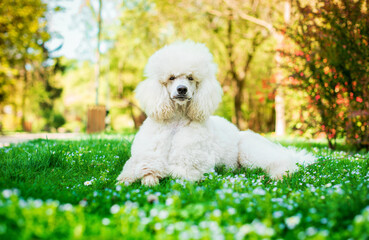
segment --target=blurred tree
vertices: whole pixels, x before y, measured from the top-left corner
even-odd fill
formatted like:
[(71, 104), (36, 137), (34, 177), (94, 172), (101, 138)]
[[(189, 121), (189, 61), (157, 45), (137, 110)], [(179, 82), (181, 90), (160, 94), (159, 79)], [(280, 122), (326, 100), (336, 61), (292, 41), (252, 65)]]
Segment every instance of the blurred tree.
[(309, 95), (311, 104), (317, 109), (320, 115), (320, 127), (326, 134), (330, 147), (335, 149), (336, 137), (346, 136), (346, 140), (359, 146), (369, 146), (369, 51), (368, 43), (369, 39), (369, 2), (362, 0), (346, 0), (332, 1), (318, 0), (313, 4), (302, 5), (300, 1), (296, 1), (297, 10), (299, 18), (290, 30), (289, 34), (299, 47), (290, 53), (290, 68), (295, 72), (294, 76), (298, 81), (297, 86), (303, 89)]
[(131, 1), (123, 3), (121, 12), (121, 16), (119, 29), (115, 29), (117, 33), (114, 45), (108, 54), (110, 70), (111, 88), (112, 97), (119, 102), (117, 106), (127, 111), (124, 112), (130, 115), (136, 128), (140, 126), (145, 118), (145, 114), (134, 100), (133, 92), (138, 83), (143, 79), (143, 70), (148, 58), (153, 52), (167, 43), (172, 36), (170, 24), (163, 15), (158, 12), (154, 1)]
[(99, 97), (100, 77), (100, 65), (101, 59), (100, 47), (101, 43), (102, 27), (102, 22), (103, 20), (101, 14), (102, 14), (103, 4), (103, 0), (98, 0), (94, 2), (98, 2), (98, 5), (95, 9), (91, 0), (84, 0), (82, 3), (81, 8), (87, 7), (90, 11), (92, 13), (92, 17), (96, 22), (97, 28), (97, 32), (96, 36), (97, 42), (95, 54), (96, 59), (95, 60), (95, 66), (94, 70), (95, 74), (95, 104), (99, 106)]
[[(273, 1), (250, 1), (250, 2), (226, 0), (188, 1), (179, 1), (167, 0), (165, 4), (158, 4), (158, 9), (174, 27), (175, 33), (182, 38), (188, 38), (207, 43), (219, 64), (219, 79), (222, 83), (227, 99), (219, 109), (223, 109), (224, 104), (233, 104), (232, 121), (243, 130), (248, 127), (258, 131), (271, 131), (275, 125), (269, 120), (274, 118), (274, 111), (271, 107), (272, 101), (268, 105), (263, 102), (267, 97), (262, 86), (262, 79), (271, 79), (271, 71), (273, 64), (273, 44), (270, 38), (270, 33), (263, 23), (271, 22), (281, 17), (275, 9), (276, 5)], [(264, 66), (264, 70), (255, 74), (254, 70)], [(260, 62), (268, 63), (263, 66), (259, 66)], [(268, 122), (267, 126), (259, 124)], [(229, 94), (234, 99), (228, 99)]]
[[(53, 73), (53, 65), (49, 57), (49, 52), (45, 45), (50, 38), (47, 28), (47, 21), (45, 16), (47, 9), (47, 5), (40, 0), (29, 0), (21, 1), (3, 0), (0, 6), (0, 106), (1, 107), (6, 103), (12, 103), (16, 109), (20, 108), (22, 115), (22, 125), (24, 126), (27, 113), (33, 111), (36, 104), (43, 113), (51, 111), (52, 107), (52, 100), (58, 97), (61, 93), (61, 89), (55, 88), (50, 77)], [(40, 101), (34, 101), (32, 93), (40, 94), (40, 91), (45, 93), (42, 99), (36, 96)]]
[(111, 29), (115, 34), (113, 38), (114, 45), (104, 58), (108, 59), (108, 67), (103, 68), (101, 73), (105, 79), (109, 79), (112, 99), (112, 105), (118, 106), (131, 116), (137, 128), (144, 116), (133, 97), (133, 90), (142, 78), (143, 69), (150, 55), (165, 44), (178, 40), (190, 39), (206, 43), (214, 55), (216, 61), (219, 65), (219, 77), (225, 93), (224, 100), (217, 113), (231, 120), (243, 129), (248, 127), (258, 131), (273, 131), (275, 126), (274, 93), (277, 86), (272, 69), (275, 63), (273, 60), (276, 52), (275, 45), (275, 39), (270, 38), (272, 32), (269, 26), (273, 27), (269, 22), (282, 22), (283, 16), (283, 5), (275, 1), (260, 1), (242, 2), (226, 0), (184, 1), (164, 0), (160, 1), (154, 0), (147, 1), (139, 0), (123, 1), (119, 28)]

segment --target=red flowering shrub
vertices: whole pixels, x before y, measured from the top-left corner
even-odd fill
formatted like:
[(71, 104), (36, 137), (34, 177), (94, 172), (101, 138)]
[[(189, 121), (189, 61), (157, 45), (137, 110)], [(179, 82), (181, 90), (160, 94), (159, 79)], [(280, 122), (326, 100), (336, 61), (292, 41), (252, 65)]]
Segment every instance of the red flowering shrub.
[(297, 86), (305, 91), (309, 96), (311, 105), (315, 107), (320, 115), (320, 129), (326, 133), (330, 147), (334, 149), (336, 137), (346, 137), (347, 142), (354, 144), (360, 147), (369, 145), (369, 112), (369, 30), (369, 0), (339, 0), (335, 1), (323, 0), (316, 0), (314, 6), (309, 5), (303, 6), (297, 0), (298, 19), (290, 29), (288, 33), (297, 45), (298, 49), (292, 50), (287, 55), (290, 59), (289, 65), (294, 71), (293, 77), (298, 81)]

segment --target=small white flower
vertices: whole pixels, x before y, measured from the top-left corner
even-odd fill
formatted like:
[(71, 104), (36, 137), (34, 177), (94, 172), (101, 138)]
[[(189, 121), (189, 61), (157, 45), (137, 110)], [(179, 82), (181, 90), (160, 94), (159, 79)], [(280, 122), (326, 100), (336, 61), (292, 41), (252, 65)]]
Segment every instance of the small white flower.
[(172, 205), (174, 201), (172, 198), (168, 198), (168, 200), (167, 198), (165, 204), (168, 206)]
[(287, 226), (289, 229), (293, 229), (300, 223), (301, 217), (297, 215), (295, 216), (293, 216), (285, 219), (285, 222)]
[(253, 194), (258, 195), (265, 195), (266, 193), (266, 191), (261, 188), (257, 188), (253, 190)]
[(119, 186), (116, 186), (116, 191), (118, 191), (118, 192), (122, 190), (122, 189), (121, 185), (117, 185)]
[(150, 216), (153, 217), (157, 216), (159, 212), (157, 209), (154, 208), (150, 210)]
[(105, 225), (109, 225), (110, 223), (110, 219), (106, 218), (103, 218), (102, 220), (102, 224)]
[(169, 235), (173, 234), (175, 229), (174, 230), (174, 226), (175, 225), (172, 224), (168, 225), (166, 229), (166, 233)]
[(7, 189), (6, 189), (2, 191), (2, 194), (4, 198), (8, 198), (13, 194), (11, 190)]
[(33, 202), (35, 207), (36, 208), (40, 208), (41, 207), (43, 203), (42, 200), (38, 199), (37, 199)]
[(161, 210), (159, 213), (158, 217), (161, 219), (166, 219), (169, 215), (168, 211), (164, 210)]
[(87, 206), (87, 201), (85, 200), (81, 200), (79, 203), (80, 206), (85, 207)]
[(268, 227), (257, 219), (252, 222), (252, 227), (253, 225), (254, 230), (258, 235), (263, 236), (273, 236), (275, 233), (274, 229)]
[(52, 215), (54, 211), (52, 210), (54, 209), (48, 208), (46, 211), (46, 215), (48, 215), (48, 216)]
[(154, 227), (156, 230), (160, 230), (162, 227), (161, 223), (156, 223), (154, 226)]
[(235, 208), (230, 208), (227, 210), (230, 215), (234, 215), (236, 212)]
[[(22, 208), (26, 207), (28, 204), (24, 199), (20, 199), (19, 202), (19, 206)], [(0, 200), (0, 207), (2, 205)]]
[(93, 180), (89, 181), (85, 181), (84, 184), (86, 186), (92, 185)]
[(283, 216), (284, 215), (283, 211), (275, 211), (277, 212), (273, 212), (273, 217), (275, 218), (279, 218)]
[(216, 217), (220, 217), (221, 215), (221, 211), (219, 209), (215, 209), (213, 212), (213, 215)]
[(249, 224), (244, 224), (246, 225), (241, 226), (238, 232), (235, 237), (237, 238), (235, 239), (244, 239), (245, 236), (249, 234), (249, 233), (253, 231), (253, 227)]
[(307, 236), (312, 236), (316, 234), (317, 233), (317, 229), (313, 227), (310, 227), (306, 229), (306, 232)]
[(73, 210), (73, 206), (69, 203), (62, 205), (60, 205), (61, 212), (62, 211), (72, 211)]
[(111, 214), (115, 214), (119, 212), (120, 210), (120, 206), (116, 204), (112, 206), (110, 210)]

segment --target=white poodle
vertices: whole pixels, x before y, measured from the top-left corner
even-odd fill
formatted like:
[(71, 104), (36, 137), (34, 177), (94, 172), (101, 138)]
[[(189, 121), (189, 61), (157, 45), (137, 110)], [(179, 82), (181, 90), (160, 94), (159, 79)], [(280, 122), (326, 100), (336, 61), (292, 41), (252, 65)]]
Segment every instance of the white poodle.
[(200, 180), (204, 174), (212, 170), (215, 166), (222, 165), (234, 169), (238, 167), (260, 167), (264, 169), (274, 178), (280, 178), (289, 171), (290, 173), (298, 169), (296, 163), (313, 162), (315, 157), (304, 151), (298, 152), (292, 149), (288, 149), (274, 143), (251, 131), (240, 132), (233, 124), (220, 117), (210, 116), (216, 109), (221, 100), (222, 90), (216, 78), (217, 66), (213, 61), (213, 57), (205, 45), (189, 41), (177, 42), (162, 48), (151, 56), (145, 68), (145, 75), (147, 79), (140, 83), (136, 90), (136, 96), (148, 117), (141, 127), (134, 140), (131, 150), (132, 156), (126, 163), (117, 179), (119, 183), (130, 184), (141, 178), (142, 184), (151, 186), (159, 183), (159, 179), (169, 176), (193, 181)]

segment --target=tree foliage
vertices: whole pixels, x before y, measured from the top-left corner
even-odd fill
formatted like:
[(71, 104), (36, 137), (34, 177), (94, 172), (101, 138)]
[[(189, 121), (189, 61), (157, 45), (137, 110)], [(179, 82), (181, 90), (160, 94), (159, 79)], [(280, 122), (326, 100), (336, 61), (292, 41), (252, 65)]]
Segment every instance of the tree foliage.
[[(121, 26), (116, 37), (114, 46), (108, 55), (110, 62), (109, 69), (114, 77), (110, 84), (114, 97), (123, 98), (129, 103), (136, 105), (132, 93), (138, 82), (142, 80), (143, 68), (149, 56), (156, 50), (168, 43), (178, 40), (190, 39), (205, 43), (210, 49), (214, 56), (219, 68), (218, 80), (222, 83), (225, 96), (217, 113), (231, 120), (242, 128), (252, 128), (257, 131), (274, 131), (274, 112), (273, 108), (274, 98), (272, 93), (275, 85), (271, 84), (274, 52), (274, 44), (266, 28), (242, 18), (242, 13), (246, 13), (256, 18), (264, 19), (266, 21), (277, 21), (281, 16), (280, 12), (274, 11), (273, 1), (262, 2), (258, 1), (244, 2), (225, 0), (187, 1), (176, 1), (170, 0), (158, 1), (154, 0), (148, 1), (135, 0), (123, 3), (121, 14)], [(133, 107), (138, 115), (137, 107)]]
[(54, 100), (61, 95), (61, 89), (54, 86), (52, 77), (59, 68), (50, 63), (50, 53), (45, 44), (50, 40), (50, 34), (47, 28), (47, 18), (46, 20), (47, 5), (40, 0), (29, 0), (21, 1), (3, 0), (0, 6), (0, 106), (7, 104), (12, 104), (15, 113), (19, 112), (21, 116), (23, 125), (25, 121), (29, 121), (35, 111), (40, 113), (39, 115), (45, 119), (47, 129), (53, 124), (53, 110)]

